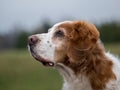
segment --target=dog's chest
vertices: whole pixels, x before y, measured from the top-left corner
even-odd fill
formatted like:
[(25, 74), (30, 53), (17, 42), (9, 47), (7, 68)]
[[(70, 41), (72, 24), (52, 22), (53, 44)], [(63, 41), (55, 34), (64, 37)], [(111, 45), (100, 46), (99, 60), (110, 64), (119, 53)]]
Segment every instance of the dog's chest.
[(85, 77), (81, 77), (81, 78), (67, 81), (65, 81), (63, 85), (63, 89), (61, 90), (92, 90), (89, 82), (87, 78)]

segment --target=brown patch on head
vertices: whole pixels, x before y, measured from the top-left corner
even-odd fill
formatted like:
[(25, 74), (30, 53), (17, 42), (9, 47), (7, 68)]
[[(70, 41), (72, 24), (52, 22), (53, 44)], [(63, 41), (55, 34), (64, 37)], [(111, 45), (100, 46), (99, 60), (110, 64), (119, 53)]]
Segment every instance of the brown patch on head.
[[(53, 38), (52, 39), (56, 46), (55, 51), (55, 61), (58, 62), (65, 62), (63, 61), (67, 58), (68, 46), (68, 45), (70, 41), (69, 35), (73, 30), (72, 26), (72, 22), (70, 21), (71, 22), (68, 21), (63, 23), (62, 23), (56, 26), (54, 26), (55, 30), (54, 28)], [(64, 35), (59, 35), (62, 33)]]
[(79, 62), (80, 58), (77, 56), (79, 56), (78, 53), (79, 51), (92, 50), (96, 44), (96, 43), (99, 38), (99, 33), (95, 26), (92, 24), (87, 22), (81, 21), (76, 21), (74, 22), (73, 22), (72, 26), (72, 30), (70, 34), (69, 35), (70, 42), (69, 43), (69, 48), (68, 53), (69, 51), (68, 56), (70, 56), (74, 58), (72, 59), (71, 57), (71, 61), (78, 60)]
[[(54, 43), (57, 45), (56, 50), (55, 48), (56, 52), (56, 55), (54, 55), (58, 57), (58, 55), (60, 56), (62, 54), (62, 56), (66, 57), (67, 55), (70, 59), (70, 62), (76, 62), (77, 64), (77, 60), (78, 61), (82, 58), (80, 57), (79, 56), (79, 51), (92, 50), (96, 44), (96, 43), (99, 38), (99, 33), (95, 26), (93, 24), (83, 21), (73, 21), (69, 22), (66, 22), (62, 23), (55, 27), (53, 38)], [(60, 31), (65, 35), (61, 37), (54, 37), (58, 35), (55, 34), (58, 32)], [(64, 53), (60, 53), (60, 52), (64, 52)]]
[(99, 33), (95, 26), (92, 24), (87, 22), (81, 21), (77, 21), (73, 23), (73, 30), (71, 34), (71, 38), (73, 41), (74, 42), (78, 41), (77, 42), (78, 47), (76, 48), (83, 49), (87, 49), (91, 48), (92, 44), (95, 44), (99, 37)]

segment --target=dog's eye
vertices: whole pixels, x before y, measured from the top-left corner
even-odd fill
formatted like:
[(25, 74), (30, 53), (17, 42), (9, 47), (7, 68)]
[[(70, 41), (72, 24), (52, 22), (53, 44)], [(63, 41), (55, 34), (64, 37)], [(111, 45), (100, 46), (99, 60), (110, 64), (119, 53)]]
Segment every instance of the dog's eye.
[(61, 30), (57, 30), (59, 31), (55, 32), (55, 37), (63, 37), (64, 35), (64, 34)]

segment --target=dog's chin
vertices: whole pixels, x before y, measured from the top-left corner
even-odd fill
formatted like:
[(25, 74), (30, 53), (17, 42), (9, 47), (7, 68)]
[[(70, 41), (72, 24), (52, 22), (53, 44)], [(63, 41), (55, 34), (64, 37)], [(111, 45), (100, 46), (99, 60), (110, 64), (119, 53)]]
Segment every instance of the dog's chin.
[(51, 61), (48, 59), (46, 59), (42, 57), (36, 53), (31, 49), (30, 50), (30, 51), (32, 55), (37, 61), (41, 62), (44, 66), (53, 67), (54, 67), (55, 63)]
[(36, 54), (32, 53), (32, 55), (37, 61), (41, 62), (44, 66), (53, 67), (54, 66), (54, 62), (51, 61), (47, 59), (43, 58), (40, 56)]

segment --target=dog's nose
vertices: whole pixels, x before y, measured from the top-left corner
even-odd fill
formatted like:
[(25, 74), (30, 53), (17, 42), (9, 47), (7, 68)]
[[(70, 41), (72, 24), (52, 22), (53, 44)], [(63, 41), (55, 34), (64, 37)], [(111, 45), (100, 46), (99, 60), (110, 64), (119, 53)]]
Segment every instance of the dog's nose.
[(28, 41), (29, 45), (33, 45), (37, 43), (38, 41), (38, 40), (37, 36), (31, 35), (33, 36), (28, 37)]

